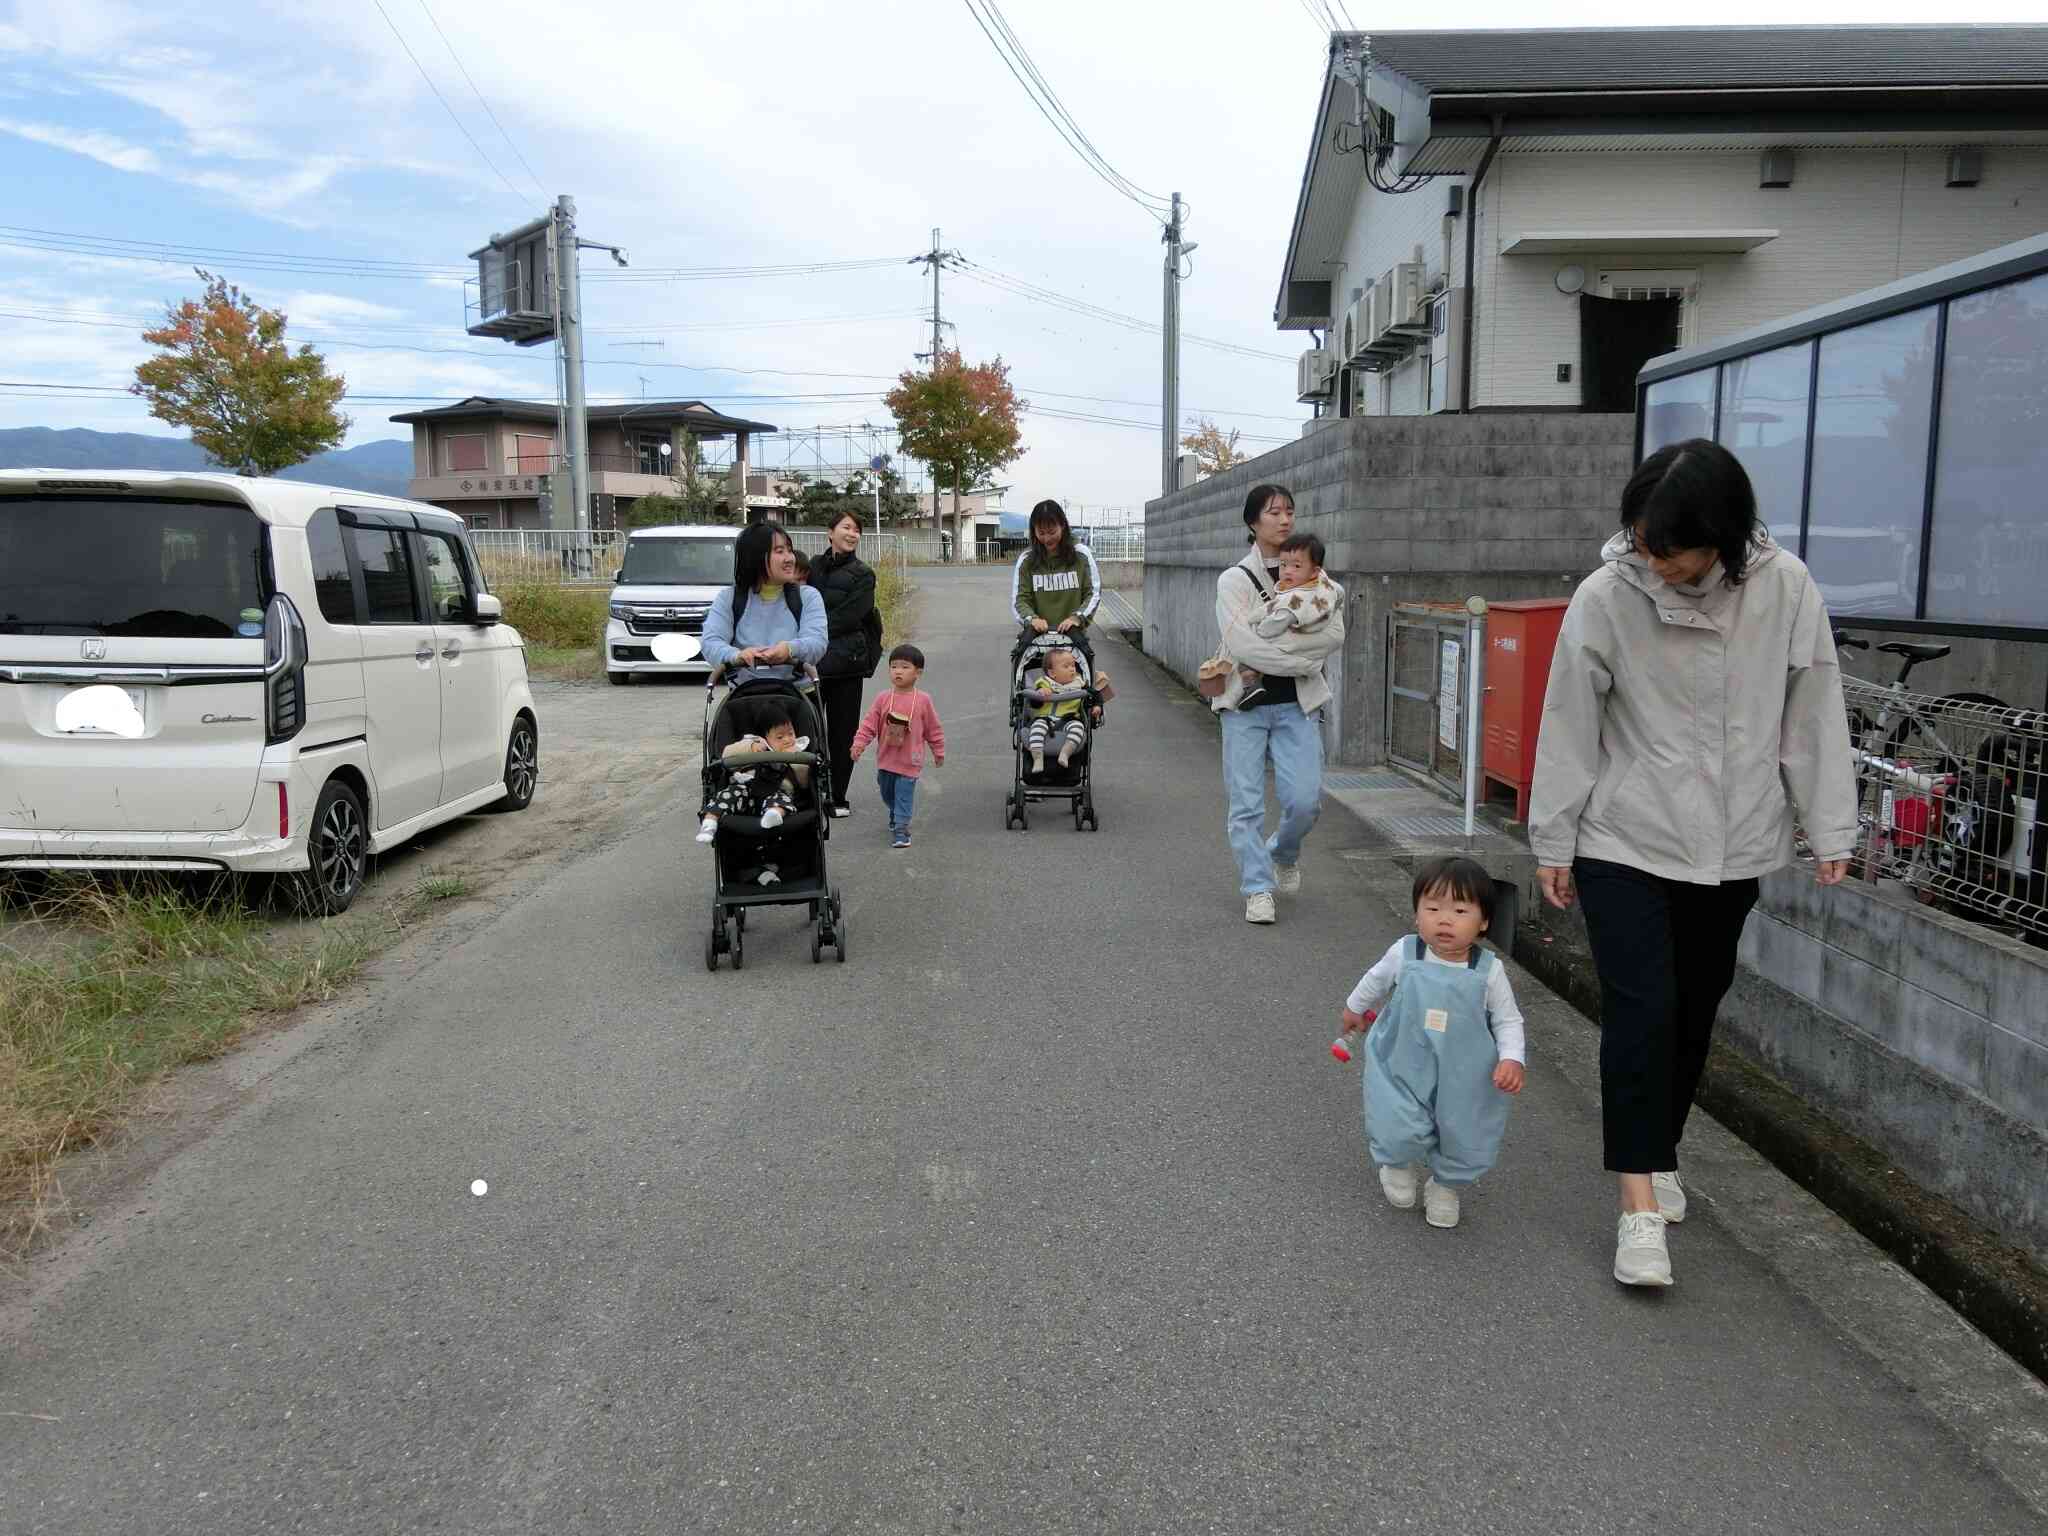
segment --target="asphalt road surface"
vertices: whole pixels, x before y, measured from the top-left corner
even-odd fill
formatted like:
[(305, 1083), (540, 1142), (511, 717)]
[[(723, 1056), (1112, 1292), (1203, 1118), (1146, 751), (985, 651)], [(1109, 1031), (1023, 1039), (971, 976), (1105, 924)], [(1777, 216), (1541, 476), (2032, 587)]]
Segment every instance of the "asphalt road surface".
[(1346, 858), (1343, 813), (1327, 811), (1277, 928), (1246, 926), (1224, 843), (1214, 720), (1116, 644), (1104, 648), (1121, 694), (1098, 745), (1099, 834), (1042, 811), (1028, 833), (1005, 832), (1005, 572), (927, 573), (921, 637), (952, 752), (921, 788), (914, 848), (892, 852), (870, 772), (829, 850), (852, 923), (849, 963), (813, 966), (798, 911), (762, 913), (750, 926), (743, 972), (703, 968), (709, 863), (679, 802), (593, 849), (303, 1029), (297, 1047), (50, 1265), (0, 1332), (0, 1530), (11, 1533), (544, 1532), (2007, 1532), (2040, 1529), (2032, 1511), (1896, 1380), (1702, 1213), (1672, 1235), (1679, 1286), (1651, 1296), (1611, 1282), (1612, 1182), (1599, 1171), (1597, 1106), (1547, 1062), (1541, 1033), (1501, 1163), (1448, 1234), (1383, 1204), (1360, 1145), (1356, 1076), (1325, 1056), (1340, 998), (1400, 922)]

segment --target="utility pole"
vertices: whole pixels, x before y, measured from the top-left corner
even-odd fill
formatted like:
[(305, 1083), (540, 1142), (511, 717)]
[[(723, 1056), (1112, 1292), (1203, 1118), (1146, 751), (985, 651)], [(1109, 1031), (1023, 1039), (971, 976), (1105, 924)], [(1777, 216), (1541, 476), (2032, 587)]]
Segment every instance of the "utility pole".
[(1162, 495), (1178, 490), (1178, 454), (1180, 302), (1181, 261), (1184, 251), (1182, 244), (1182, 201), (1179, 192), (1172, 193), (1171, 217), (1161, 237), (1166, 247), (1164, 263), (1162, 421)]
[[(931, 230), (931, 248), (926, 254), (912, 259), (913, 263), (930, 263), (932, 279), (932, 344), (929, 359), (933, 373), (937, 373), (942, 355), (942, 332), (944, 323), (942, 318), (940, 277), (945, 259), (959, 257), (959, 252), (942, 249), (941, 232), (937, 226)], [(939, 483), (935, 470), (932, 477), (933, 525), (935, 532), (943, 528)]]
[(568, 460), (575, 531), (586, 536), (590, 530), (591, 494), (583, 341), (580, 311), (580, 269), (573, 197), (561, 195), (553, 211), (557, 285), (557, 321), (562, 350), (566, 400), (564, 455)]

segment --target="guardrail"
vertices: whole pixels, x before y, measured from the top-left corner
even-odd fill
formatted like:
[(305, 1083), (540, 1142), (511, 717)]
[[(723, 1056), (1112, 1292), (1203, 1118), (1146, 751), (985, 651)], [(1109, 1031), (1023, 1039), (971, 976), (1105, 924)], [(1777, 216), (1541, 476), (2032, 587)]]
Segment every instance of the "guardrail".
[(2048, 713), (2005, 707), (1983, 696), (1928, 696), (1845, 677), (1844, 686), (1859, 787), (1859, 834), (1851, 875), (1869, 882), (1890, 881), (1902, 885), (1924, 903), (2048, 943), (2048, 811)]
[(473, 529), (467, 534), (488, 583), (495, 585), (521, 582), (560, 585), (606, 584), (611, 581), (622, 560), (624, 534), (615, 530), (555, 530)]

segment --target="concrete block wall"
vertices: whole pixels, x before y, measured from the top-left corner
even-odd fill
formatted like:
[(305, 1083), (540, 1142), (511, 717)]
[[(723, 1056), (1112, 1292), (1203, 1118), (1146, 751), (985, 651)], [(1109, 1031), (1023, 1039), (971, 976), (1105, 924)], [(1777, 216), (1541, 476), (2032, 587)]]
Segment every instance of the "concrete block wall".
[[(1823, 892), (1805, 872), (1787, 871), (1771, 877), (1743, 936), (1740, 956), (1745, 969), (1722, 1012), (1722, 1026), (1738, 1045), (1826, 1114), (1886, 1151), (1908, 1177), (1943, 1196), (2043, 1261), (2048, 1261), (2048, 954), (1890, 891), (1852, 883)], [(1758, 977), (1781, 993), (1756, 988)]]
[(1286, 483), (1296, 495), (1297, 526), (1319, 534), (1329, 547), (1328, 569), (1347, 591), (1347, 643), (1340, 663), (1329, 669), (1335, 700), (1326, 728), (1333, 757), (1368, 764), (1384, 759), (1385, 619), (1392, 603), (1407, 600), (1513, 599), (1564, 595), (1597, 564), (1598, 548), (1617, 523), (1620, 492), (1632, 468), (1633, 417), (1626, 415), (1503, 413), (1457, 416), (1356, 418), (1328, 423), (1305, 438), (1147, 506), (1146, 641), (1151, 655), (1189, 680), (1218, 642), (1213, 616), (1215, 578), (1246, 551), (1242, 504), (1252, 484)]

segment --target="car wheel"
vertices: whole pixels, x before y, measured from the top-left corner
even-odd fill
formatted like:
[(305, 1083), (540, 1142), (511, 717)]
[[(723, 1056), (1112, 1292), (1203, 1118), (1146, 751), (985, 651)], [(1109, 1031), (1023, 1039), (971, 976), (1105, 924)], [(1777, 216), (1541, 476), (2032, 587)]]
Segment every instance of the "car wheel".
[(283, 877), (281, 883), (287, 909), (321, 918), (346, 912), (364, 883), (367, 867), (369, 834), (363, 804), (354, 789), (341, 779), (330, 779), (323, 787), (315, 803), (307, 837), (308, 870)]
[(508, 792), (493, 805), (493, 809), (510, 812), (522, 811), (529, 806), (537, 789), (538, 779), (537, 731), (531, 721), (522, 716), (515, 720), (507, 748), (504, 780)]
[(615, 686), (629, 686), (633, 680), (633, 673), (608, 670), (606, 675), (609, 683)]

